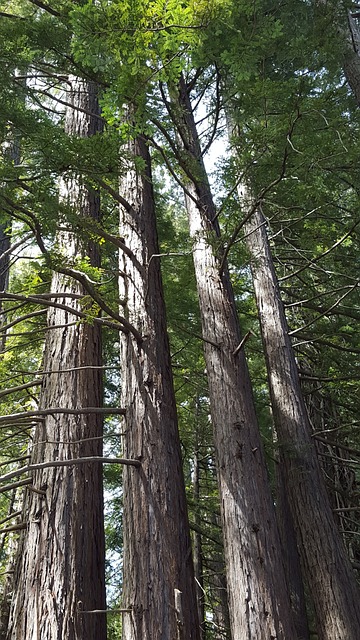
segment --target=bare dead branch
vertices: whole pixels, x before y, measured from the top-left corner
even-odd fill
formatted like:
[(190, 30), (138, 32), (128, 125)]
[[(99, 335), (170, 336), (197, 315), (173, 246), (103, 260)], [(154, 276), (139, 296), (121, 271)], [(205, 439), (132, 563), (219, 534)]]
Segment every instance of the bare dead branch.
[(8, 255), (11, 255), (14, 251), (14, 250), (18, 248), (22, 245), (28, 240), (34, 237), (32, 233), (30, 234), (31, 233), (27, 234), (16, 243), (14, 243), (5, 251), (0, 255), (2, 259)]
[(104, 407), (90, 407), (75, 409), (54, 407), (46, 409), (33, 411), (20, 412), (0, 417), (0, 424), (7, 422), (17, 421), (21, 419), (40, 418), (49, 415), (61, 414), (70, 415), (84, 415), (89, 414), (112, 415), (125, 415), (126, 410), (122, 408)]
[[(64, 293), (62, 294), (44, 294), (33, 296), (28, 296), (17, 294), (4, 292), (0, 292), (0, 299), (22, 300), (30, 304), (40, 304), (57, 308), (62, 309), (84, 320), (84, 321), (88, 320), (88, 316), (84, 313), (67, 305), (55, 302), (53, 300), (49, 300), (50, 297), (54, 297), (65, 298), (70, 296)], [(129, 333), (128, 329), (121, 325), (103, 318), (94, 317), (96, 318), (91, 318), (91, 322), (97, 323), (125, 333)], [(84, 297), (79, 294), (80, 299)]]
[(22, 530), (26, 528), (27, 528), (27, 523), (22, 522), (22, 523), (17, 524), (3, 529), (0, 529), (0, 534), (5, 534), (11, 532)]
[(105, 613), (107, 614), (128, 613), (132, 613), (133, 610), (130, 608), (122, 608), (106, 609), (102, 610), (100, 609), (88, 610), (84, 610), (80, 608), (83, 602), (79, 601), (78, 604), (78, 612), (81, 614), (101, 614)]
[(2, 525), (6, 522), (16, 517), (18, 517), (22, 515), (22, 511), (16, 511), (18, 512), (13, 512), (11, 513), (0, 521), (0, 525)]
[(36, 88), (30, 92), (42, 95), (54, 101), (58, 104), (60, 104), (68, 108), (69, 106), (72, 110), (84, 113), (92, 118), (100, 120), (103, 124), (104, 119), (96, 113), (91, 112), (86, 109), (79, 106), (74, 105), (74, 104), (62, 99), (43, 89)]
[(315, 323), (321, 318), (331, 313), (333, 309), (339, 305), (342, 300), (346, 297), (355, 289), (359, 287), (360, 282), (357, 282), (327, 309), (318, 315), (318, 316), (301, 327), (290, 332), (289, 333), (290, 337), (291, 336), (295, 335), (301, 331), (302, 331)]
[(279, 282), (283, 282), (297, 275), (303, 271), (308, 267), (313, 265), (322, 259), (339, 246), (352, 234), (355, 229), (360, 223), (360, 219), (358, 219), (345, 234), (330, 247), (326, 251), (310, 260), (304, 265), (297, 270), (281, 278), (279, 278)]
[(117, 433), (108, 433), (98, 436), (87, 438), (83, 438), (79, 440), (66, 441), (64, 440), (46, 440), (38, 441), (33, 444), (33, 448), (45, 444), (55, 444), (68, 445), (81, 444), (85, 442), (90, 442), (98, 440), (102, 440), (108, 438), (117, 438), (125, 435), (124, 431)]
[(28, 314), (26, 314), (17, 318), (13, 321), (5, 325), (1, 325), (0, 332), (5, 332), (10, 328), (23, 321), (43, 314), (46, 313), (46, 309), (40, 309), (42, 310), (35, 311)]
[(23, 480), (0, 487), (0, 494), (5, 493), (14, 489), (28, 485), (32, 484), (32, 480), (33, 479), (30, 478)]
[(8, 473), (0, 477), (0, 483), (30, 472), (47, 468), (69, 466), (73, 466), (95, 462), (103, 464), (118, 464), (137, 467), (138, 469), (141, 465), (141, 461), (135, 459), (111, 458), (94, 456), (92, 457), (87, 457), (64, 460), (56, 460), (33, 464), (18, 469)]
[(9, 388), (4, 390), (0, 390), (0, 398), (6, 395), (13, 393), (29, 388), (40, 385), (42, 384), (42, 380), (36, 380), (31, 382), (20, 385), (16, 387)]
[(250, 337), (252, 335), (254, 335), (252, 331), (250, 330), (249, 330), (242, 339), (239, 344), (233, 352), (233, 355), (236, 356), (242, 348), (243, 346)]
[[(11, 458), (8, 460), (4, 461), (0, 463), (0, 467), (2, 467), (10, 464), (14, 464), (14, 463), (23, 461), (30, 458), (31, 457), (27, 455), (17, 458)], [(1, 521), (0, 523), (1, 525)]]

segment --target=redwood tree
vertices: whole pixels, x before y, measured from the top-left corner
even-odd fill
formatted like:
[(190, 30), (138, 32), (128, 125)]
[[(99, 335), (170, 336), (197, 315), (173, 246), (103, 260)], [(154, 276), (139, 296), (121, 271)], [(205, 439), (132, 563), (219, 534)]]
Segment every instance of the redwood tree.
[(193, 255), (201, 318), (217, 464), (224, 539), (231, 629), (233, 637), (251, 640), (271, 637), (284, 638), (295, 637), (290, 612), (290, 603), (285, 582), (278, 532), (259, 430), (256, 417), (251, 385), (246, 363), (232, 288), (227, 268), (221, 269), (221, 258), (215, 248), (220, 246), (219, 229), (211, 193), (204, 166), (189, 93), (185, 80), (181, 77), (178, 89), (170, 87), (169, 112), (178, 137), (178, 159), (185, 174), (185, 197), (193, 246)]
[(334, 519), (318, 461), (303, 397), (297, 368), (266, 232), (265, 219), (258, 208), (246, 225), (246, 242), (250, 252), (255, 293), (267, 366), (272, 408), (281, 453), (280, 462), (282, 467), (303, 568), (304, 578), (309, 587), (317, 618), (318, 636), (323, 640), (338, 638), (342, 640), (355, 640), (360, 635), (359, 589), (339, 531)]
[(122, 404), (126, 407), (125, 430), (125, 456), (142, 461), (140, 470), (124, 468), (124, 582), (123, 605), (128, 612), (123, 615), (123, 640), (151, 640), (158, 639), (199, 640), (195, 586), (180, 446), (162, 287), (149, 151), (146, 139), (140, 136), (130, 140), (127, 151), (129, 155), (127, 171), (121, 183), (121, 196), (126, 199), (120, 211), (120, 234), (126, 244), (127, 250), (120, 253), (120, 290), (126, 317), (139, 333), (140, 338), (131, 333), (121, 335), (122, 387)]
[[(105, 610), (102, 468), (96, 461), (80, 465), (51, 467), (34, 472), (26, 495), (23, 518), (26, 523), (26, 529), (20, 543), (8, 635), (8, 640), (51, 640), (55, 638), (104, 640), (106, 636), (105, 613), (89, 614), (88, 610)], [(31, 446), (31, 463), (39, 463), (100, 456), (102, 451), (102, 419), (96, 409), (102, 406), (101, 353), (100, 324), (80, 323), (70, 310), (79, 311), (84, 291), (82, 284), (66, 275), (54, 271), (50, 288), (58, 302), (65, 304), (67, 309), (50, 307), (48, 314), (48, 329), (43, 360), (43, 382), (40, 398), (40, 410), (52, 408), (70, 410), (70, 415), (61, 412), (39, 417)], [(65, 129), (70, 138), (96, 135), (101, 126), (96, 85), (71, 76), (68, 81), (67, 107)], [(61, 184), (61, 206), (72, 209), (76, 215), (99, 219), (99, 196), (83, 183), (79, 174), (71, 171)], [(80, 257), (87, 258), (94, 267), (99, 266), (99, 251), (94, 244), (87, 245), (69, 229), (59, 231), (57, 238), (61, 265)], [(94, 412), (86, 413), (88, 407), (95, 408)], [(60, 220), (66, 228), (66, 220)]]

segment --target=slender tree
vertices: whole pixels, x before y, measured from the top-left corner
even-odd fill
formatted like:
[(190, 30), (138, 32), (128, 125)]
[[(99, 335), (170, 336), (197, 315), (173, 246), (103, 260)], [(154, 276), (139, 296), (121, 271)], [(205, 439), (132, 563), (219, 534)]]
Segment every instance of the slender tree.
[[(0, 225), (0, 291), (6, 291), (8, 285), (9, 267), (9, 258), (10, 240), (10, 236), (8, 232), (8, 226), (6, 222)], [(0, 328), (5, 322), (5, 315), (2, 302), (0, 302)], [(0, 339), (0, 352), (4, 350), (6, 337), (3, 332)]]
[(297, 366), (289, 335), (282, 302), (266, 233), (266, 222), (259, 208), (246, 225), (247, 245), (251, 255), (254, 286), (267, 367), (273, 414), (281, 451), (280, 461), (285, 477), (285, 483), (289, 497), (289, 503), (295, 527), (305, 578), (309, 586), (317, 617), (318, 635), (322, 640), (329, 640), (335, 638), (353, 640), (359, 636), (360, 630), (359, 590), (329, 503), (318, 461), (300, 385)]
[(178, 89), (170, 87), (169, 111), (180, 142), (178, 157), (185, 174), (185, 197), (193, 246), (193, 254), (200, 309), (216, 452), (224, 538), (231, 630), (234, 638), (254, 639), (267, 638), (272, 635), (279, 638), (294, 637), (290, 611), (290, 603), (286, 587), (275, 515), (255, 411), (250, 380), (246, 364), (233, 293), (227, 269), (220, 271), (221, 262), (215, 249), (220, 243), (218, 222), (204, 166), (188, 88), (182, 76)]
[(141, 461), (141, 469), (124, 469), (124, 582), (123, 606), (130, 611), (123, 616), (123, 640), (149, 640), (158, 639), (198, 640), (199, 636), (194, 576), (181, 455), (162, 287), (149, 152), (146, 139), (138, 135), (128, 143), (130, 157), (128, 169), (121, 185), (121, 194), (129, 204), (120, 211), (120, 234), (125, 240), (127, 251), (120, 253), (120, 286), (126, 315), (141, 336), (140, 340), (130, 334), (121, 336), (122, 385), (122, 402), (126, 406), (125, 433), (125, 454)]
[[(0, 225), (0, 292), (5, 292), (8, 288), (9, 282), (10, 260), (11, 232), (12, 221), (10, 217), (5, 216), (5, 220)], [(20, 162), (20, 133), (12, 128), (9, 140), (2, 140), (2, 152), (6, 161), (13, 165), (18, 165)], [(0, 300), (0, 326), (5, 323), (6, 315), (2, 308), (4, 304)], [(6, 332), (2, 332), (0, 339), (0, 352), (4, 350), (6, 339)], [(25, 86), (26, 82), (24, 79), (21, 83), (21, 89)], [(24, 95), (21, 93), (20, 101), (24, 101)]]

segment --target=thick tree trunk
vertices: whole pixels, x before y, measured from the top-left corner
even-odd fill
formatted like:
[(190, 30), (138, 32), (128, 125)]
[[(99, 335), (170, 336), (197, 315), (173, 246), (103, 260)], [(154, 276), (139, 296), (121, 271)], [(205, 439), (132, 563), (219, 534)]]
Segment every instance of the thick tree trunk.
[[(106, 640), (106, 621), (104, 613), (90, 614), (85, 612), (105, 608), (102, 467), (97, 462), (78, 466), (54, 467), (33, 473), (33, 486), (28, 489), (24, 513), (27, 529), (21, 541), (8, 636), (8, 640)], [(79, 324), (71, 312), (53, 308), (48, 313), (48, 330), (43, 362), (44, 370), (54, 372), (44, 374), (40, 403), (41, 408), (54, 407), (77, 409), (84, 407), (102, 407), (102, 383), (100, 371), (101, 359), (101, 337), (98, 325)], [(85, 415), (49, 415), (39, 421), (32, 444), (32, 463), (102, 455), (102, 419), (97, 413)], [(71, 78), (72, 87), (68, 99), (74, 105), (74, 109), (67, 109), (66, 130), (69, 135), (85, 137), (96, 133), (100, 122), (95, 85)], [(88, 191), (75, 176), (62, 184), (62, 199), (76, 208), (78, 214), (99, 218), (99, 200), (97, 195)], [(63, 232), (58, 237), (60, 251), (64, 253), (65, 260), (77, 256), (89, 256), (94, 267), (99, 264), (97, 250), (93, 247), (85, 249), (82, 242), (71, 233)], [(51, 290), (60, 294), (59, 301), (78, 310), (80, 301), (72, 299), (72, 294), (84, 294), (81, 284), (54, 272)]]
[(126, 433), (125, 438), (126, 456), (139, 459), (142, 464), (140, 470), (124, 468), (124, 583), (123, 606), (132, 610), (123, 616), (123, 640), (199, 640), (195, 587), (179, 437), (161, 278), (149, 153), (145, 140), (140, 137), (129, 143), (129, 150), (134, 159), (142, 159), (145, 170), (141, 173), (131, 164), (122, 185), (122, 194), (131, 205), (130, 210), (120, 209), (120, 233), (132, 253), (130, 257), (122, 253), (120, 257), (121, 286), (127, 317), (144, 338), (139, 345), (131, 334), (121, 336), (122, 380), (122, 401), (126, 407)]
[(306, 410), (301, 391), (298, 372), (288, 330), (265, 227), (265, 219), (258, 209), (246, 226), (247, 245), (251, 254), (253, 279), (267, 366), (274, 420), (282, 453), (281, 460), (292, 515), (305, 578), (310, 588), (318, 623), (318, 637), (322, 640), (354, 640), (360, 637), (360, 623), (359, 590), (332, 513), (312, 439)]
[(195, 124), (187, 89), (182, 78), (176, 105), (174, 95), (172, 112), (178, 114), (176, 125), (187, 157), (186, 168), (188, 175), (186, 201), (193, 247), (193, 256), (201, 316), (218, 473), (223, 526), (231, 629), (234, 640), (290, 639), (295, 638), (290, 617), (290, 603), (286, 587), (274, 508), (255, 411), (250, 380), (243, 350), (240, 346), (241, 338), (231, 283), (227, 272), (219, 273), (220, 262), (217, 258), (215, 248), (219, 241), (219, 232), (215, 218), (215, 211), (201, 156)]

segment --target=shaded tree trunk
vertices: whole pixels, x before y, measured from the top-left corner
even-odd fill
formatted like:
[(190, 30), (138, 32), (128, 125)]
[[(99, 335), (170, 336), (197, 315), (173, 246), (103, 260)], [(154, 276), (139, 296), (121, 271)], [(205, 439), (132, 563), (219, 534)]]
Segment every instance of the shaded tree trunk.
[[(210, 559), (204, 559), (205, 570), (209, 571), (212, 578), (208, 580), (211, 600), (214, 603), (212, 613), (212, 624), (207, 625), (213, 629), (212, 634), (215, 640), (231, 640), (230, 622), (228, 602), (228, 594), (226, 576), (226, 570), (224, 558), (224, 554), (215, 548), (214, 552)], [(212, 512), (211, 520), (216, 527), (221, 527), (221, 516)]]
[(356, 569), (358, 578), (360, 575), (360, 545), (359, 541), (360, 523), (357, 516), (360, 504), (359, 484), (357, 480), (356, 471), (360, 455), (356, 450), (348, 447), (342, 436), (343, 431), (341, 419), (330, 395), (323, 388), (323, 384), (314, 377), (307, 380), (307, 375), (310, 371), (305, 372), (300, 369), (302, 389), (314, 440), (334, 516), (351, 562)]
[(342, 31), (346, 44), (344, 56), (343, 67), (346, 79), (359, 106), (360, 106), (360, 32), (356, 21), (349, 10), (348, 13), (348, 29), (344, 28)]
[(10, 248), (10, 237), (7, 231), (7, 225), (3, 223), (0, 227), (0, 291), (6, 291), (8, 287), (9, 269), (9, 258), (8, 253), (6, 256), (2, 257), (5, 252)]
[(309, 586), (317, 618), (319, 640), (354, 640), (360, 636), (360, 620), (359, 593), (353, 572), (340, 535), (333, 517), (311, 434), (308, 416), (301, 391), (298, 372), (288, 330), (265, 227), (265, 219), (258, 209), (246, 225), (247, 245), (251, 255), (253, 279), (267, 366), (274, 420), (281, 450), (281, 462), (305, 578)]
[[(8, 290), (9, 282), (10, 258), (9, 250), (11, 245), (11, 232), (12, 222), (10, 218), (5, 217), (5, 221), (0, 226), (0, 292), (5, 292)], [(20, 136), (19, 132), (13, 130), (11, 134), (11, 139), (3, 143), (5, 156), (13, 165), (20, 165)], [(6, 322), (6, 314), (3, 308), (3, 302), (0, 298), (0, 329)], [(1, 332), (0, 337), (0, 353), (4, 351), (6, 340), (6, 332)], [(20, 84), (26, 85), (26, 80)]]
[[(0, 226), (0, 292), (7, 291), (9, 279), (9, 253), (5, 253), (10, 249), (10, 236), (8, 232), (8, 225), (2, 223)], [(0, 330), (6, 321), (6, 316), (3, 307), (3, 302), (0, 298)], [(0, 353), (4, 351), (6, 339), (6, 333), (1, 332), (0, 337)]]
[(140, 344), (131, 334), (121, 336), (122, 382), (122, 401), (126, 407), (125, 454), (142, 462), (140, 470), (124, 469), (124, 582), (123, 605), (132, 611), (123, 615), (123, 640), (199, 640), (195, 587), (180, 446), (161, 278), (149, 153), (145, 139), (139, 137), (129, 143), (129, 153), (135, 160), (142, 159), (144, 170), (140, 173), (131, 161), (122, 185), (122, 194), (130, 204), (126, 211), (122, 206), (120, 214), (120, 232), (132, 254), (120, 254), (120, 288), (124, 299), (126, 316), (144, 338)]
[[(202, 541), (200, 532), (197, 529), (193, 534), (193, 548), (194, 568), (196, 583), (196, 589), (198, 613), (200, 628), (200, 640), (204, 640), (205, 636), (205, 597), (203, 575), (203, 558)], [(200, 528), (201, 520), (199, 512), (200, 488), (200, 470), (198, 444), (198, 437), (197, 439), (193, 462), (192, 482), (194, 505), (194, 521), (196, 526)]]
[[(0, 548), (0, 557), (3, 558), (4, 550), (7, 558), (6, 567), (6, 575), (2, 586), (0, 602), (0, 640), (6, 640), (10, 611), (12, 591), (13, 591), (13, 577), (16, 557), (17, 545), (17, 538), (15, 538), (15, 532), (8, 534), (2, 534), (2, 538)], [(12, 514), (15, 510), (14, 508), (17, 498), (18, 489), (13, 489), (9, 502), (8, 515)]]
[(290, 603), (286, 587), (274, 508), (255, 411), (250, 380), (244, 355), (232, 288), (227, 270), (220, 274), (220, 261), (217, 257), (216, 247), (220, 244), (216, 213), (202, 159), (194, 118), (186, 85), (182, 77), (177, 95), (171, 90), (172, 100), (171, 110), (182, 146), (180, 156), (187, 158), (181, 162), (187, 175), (185, 196), (193, 245), (193, 255), (200, 308), (217, 463), (223, 527), (231, 631), (234, 639), (259, 640), (272, 637), (285, 640), (294, 637), (290, 612)]
[[(102, 468), (96, 462), (72, 467), (55, 467), (35, 472), (25, 500), (24, 517), (27, 527), (20, 545), (8, 634), (8, 640), (84, 640), (106, 640), (106, 620), (104, 614), (89, 614), (85, 611), (105, 608)], [(40, 408), (55, 407), (77, 409), (102, 406), (102, 383), (100, 370), (101, 360), (101, 337), (98, 325), (79, 324), (70, 312), (51, 307), (48, 313), (48, 329), (43, 362), (45, 372), (40, 399)], [(54, 414), (39, 419), (32, 445), (32, 463), (102, 455), (102, 419), (98, 413), (77, 415)], [(67, 110), (65, 128), (69, 136), (87, 137), (98, 132), (100, 123), (96, 86), (72, 77), (68, 100), (74, 107)], [(62, 201), (75, 209), (79, 216), (99, 217), (99, 199), (97, 194), (88, 190), (76, 174), (63, 182), (61, 190)], [(92, 265), (99, 266), (99, 256), (96, 246), (87, 247), (71, 232), (62, 231), (58, 236), (59, 250), (64, 256), (64, 261), (79, 256), (88, 256)], [(58, 294), (58, 300), (75, 309), (80, 309), (79, 300), (72, 298), (73, 294), (85, 294), (80, 283), (54, 272), (50, 289)]]
[(304, 588), (296, 537), (293, 520), (291, 512), (284, 468), (283, 453), (281, 449), (277, 453), (275, 469), (275, 477), (276, 511), (285, 569), (286, 579), (290, 596), (292, 612), (297, 640), (309, 640), (310, 636), (309, 631)]

